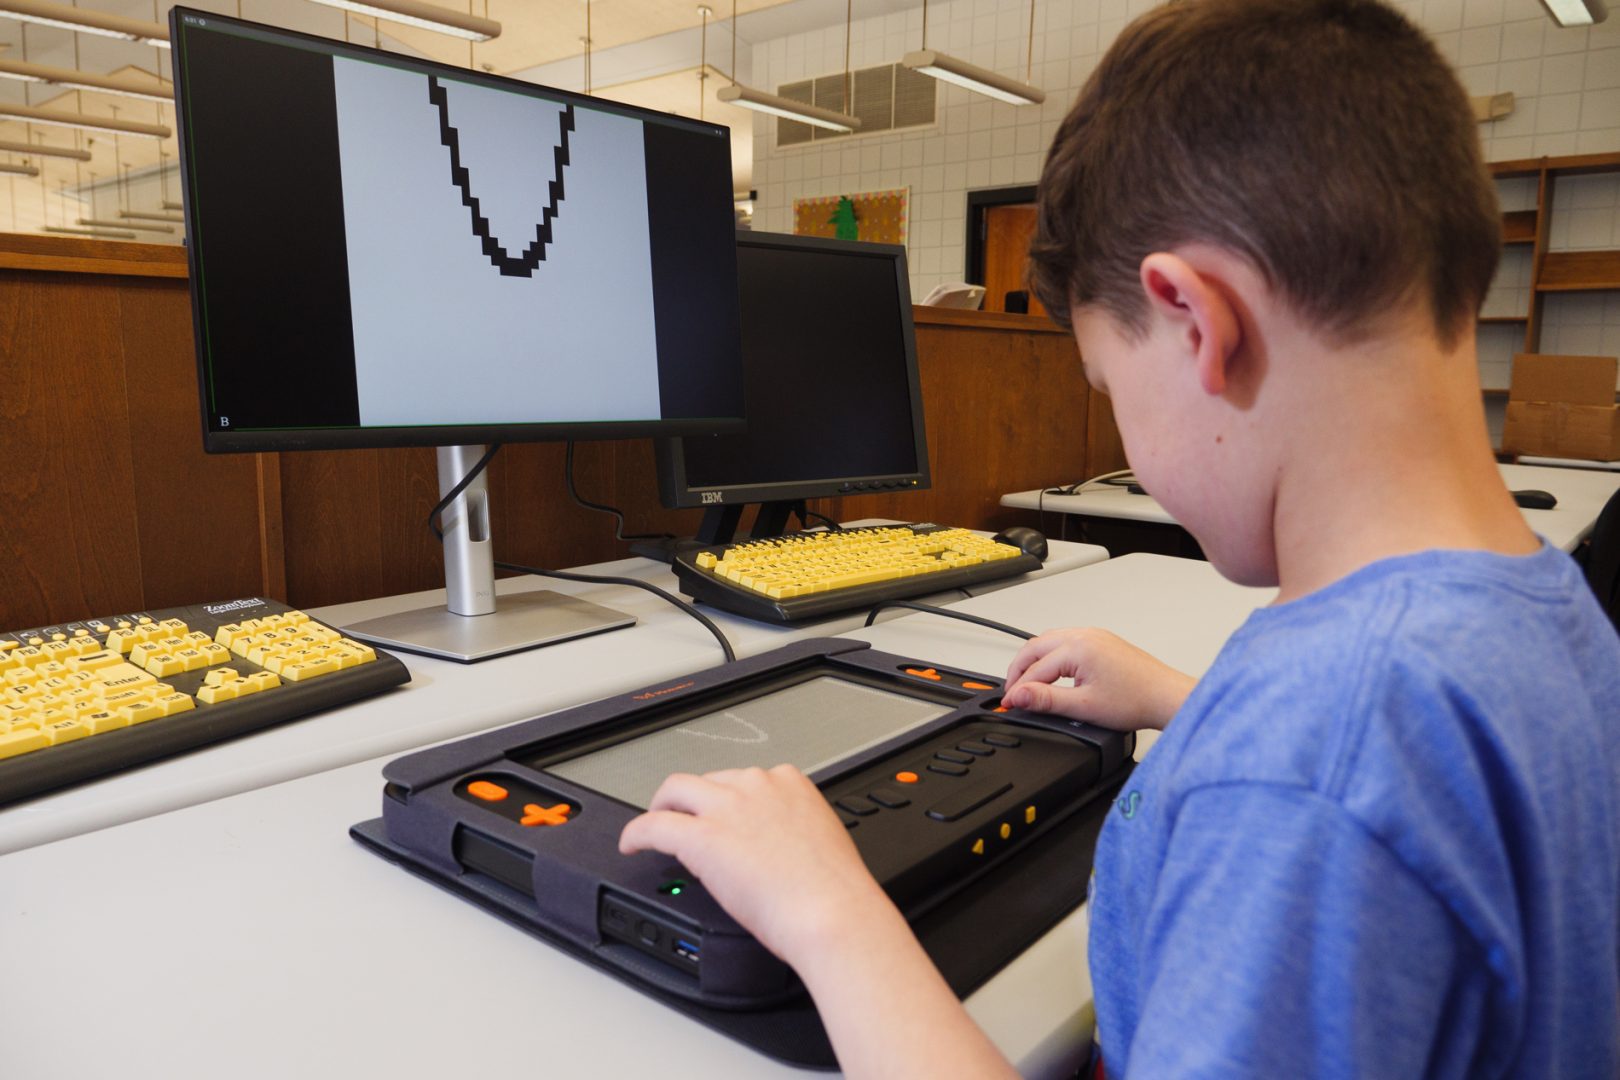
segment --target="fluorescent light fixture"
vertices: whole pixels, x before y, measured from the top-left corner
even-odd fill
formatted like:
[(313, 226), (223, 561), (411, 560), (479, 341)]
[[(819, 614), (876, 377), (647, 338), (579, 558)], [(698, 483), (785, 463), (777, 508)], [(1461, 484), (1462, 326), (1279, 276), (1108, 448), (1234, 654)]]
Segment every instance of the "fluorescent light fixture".
[(826, 129), (846, 133), (858, 130), (861, 125), (860, 118), (752, 89), (738, 84), (719, 88), (715, 98), (721, 102), (802, 122)]
[(62, 157), (84, 162), (92, 161), (91, 151), (65, 147), (57, 147), (46, 144), (30, 143), (0, 140), (0, 152), (5, 152), (55, 157)]
[(141, 224), (125, 221), (113, 221), (79, 218), (78, 225), (98, 228), (118, 230), (123, 229), (173, 234), (175, 230), (172, 225)]
[(172, 136), (172, 130), (165, 126), (95, 116), (79, 113), (64, 113), (28, 106), (0, 103), (0, 120), (9, 118), (37, 124), (54, 125), (118, 134), (124, 134), (163, 139)]
[(105, 229), (72, 227), (68, 226), (47, 226), (42, 226), (42, 231), (50, 233), (70, 234), (90, 237), (111, 238), (132, 240), (137, 239), (136, 233), (120, 229), (113, 230)]
[(503, 30), (500, 23), (417, 0), (315, 0), (323, 5), (478, 42), (486, 41), (499, 36)]
[(90, 74), (71, 69), (59, 68), (19, 61), (0, 59), (0, 78), (6, 78), (124, 96), (160, 102), (172, 102), (173, 93), (135, 79)]
[(1607, 14), (1604, 0), (1542, 0), (1543, 5), (1551, 16), (1560, 26), (1567, 27), (1589, 26), (1604, 21)]
[(31, 23), (127, 40), (164, 48), (170, 48), (168, 30), (163, 25), (43, 0), (0, 0), (0, 15)]
[[(121, 210), (119, 214), (120, 218), (138, 221), (152, 221), (184, 224), (184, 218), (177, 214), (144, 212), (128, 210)], [(134, 224), (127, 227), (135, 228)]]
[(904, 54), (901, 62), (903, 66), (1013, 105), (1041, 104), (1045, 99), (1045, 93), (1040, 89), (976, 66), (934, 50), (925, 49)]
[(35, 177), (39, 175), (39, 168), (32, 165), (27, 165), (4, 163), (0, 163), (0, 174), (11, 174)]

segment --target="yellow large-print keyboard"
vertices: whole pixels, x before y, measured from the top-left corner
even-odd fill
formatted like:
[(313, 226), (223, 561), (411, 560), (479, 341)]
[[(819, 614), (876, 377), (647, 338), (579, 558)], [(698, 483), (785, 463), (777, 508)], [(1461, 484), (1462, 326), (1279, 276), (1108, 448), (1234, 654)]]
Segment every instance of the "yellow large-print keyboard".
[(399, 661), (274, 600), (248, 599), (118, 615), (0, 634), (0, 803), (6, 803), (304, 716), (408, 682), (409, 674)]
[(673, 565), (682, 591), (697, 600), (750, 618), (777, 623), (791, 623), (874, 606), (882, 602), (975, 585), (1040, 569), (1040, 558), (966, 529), (919, 524), (809, 532), (677, 553)]

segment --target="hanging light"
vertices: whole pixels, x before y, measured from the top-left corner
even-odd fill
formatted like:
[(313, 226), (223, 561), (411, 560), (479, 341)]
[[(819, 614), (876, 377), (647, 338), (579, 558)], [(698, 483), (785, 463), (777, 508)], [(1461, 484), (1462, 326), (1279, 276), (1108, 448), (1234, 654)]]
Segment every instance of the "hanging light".
[[(720, 88), (715, 95), (720, 102), (809, 124), (817, 127), (842, 133), (851, 133), (861, 128), (861, 120), (857, 117), (746, 87), (736, 81), (736, 46), (737, 20), (734, 5), (732, 18), (733, 54), (730, 86)], [(846, 88), (848, 84), (848, 73), (850, 5), (846, 2)]]
[(168, 29), (162, 25), (44, 0), (0, 0), (0, 15), (30, 23), (137, 42), (162, 48), (170, 48)]
[(71, 234), (92, 237), (134, 240), (138, 236), (133, 232), (122, 229), (85, 228), (81, 227), (44, 225), (42, 231), (52, 233)]
[(173, 225), (143, 224), (127, 221), (114, 221), (79, 218), (78, 225), (107, 229), (119, 229), (145, 231), (171, 234), (175, 231)]
[[(136, 221), (150, 221), (183, 224), (185, 219), (179, 214), (147, 212), (128, 210), (119, 210), (120, 218)], [(132, 228), (137, 227), (131, 224), (126, 227)]]
[(1041, 104), (1045, 99), (1045, 92), (1028, 83), (1032, 67), (1034, 10), (1034, 0), (1030, 4), (1029, 34), (1025, 81), (1021, 83), (1016, 80), (926, 47), (927, 3), (923, 2), (923, 48), (903, 55), (902, 66), (1013, 105)]
[(55, 147), (39, 143), (25, 143), (9, 141), (0, 141), (0, 152), (9, 152), (68, 158), (85, 162), (92, 160), (92, 154), (86, 150), (64, 147)]
[(73, 70), (17, 61), (0, 59), (0, 77), (26, 82), (39, 83), (163, 102), (173, 100), (172, 91), (154, 88), (148, 83), (135, 79), (96, 75)]
[(419, 0), (314, 0), (314, 2), (342, 10), (432, 31), (476, 42), (484, 42), (499, 36), (503, 29), (499, 22), (456, 11)]
[(127, 134), (160, 139), (166, 139), (172, 135), (171, 129), (165, 126), (94, 116), (86, 114), (58, 112), (29, 106), (0, 103), (0, 117), (8, 117), (36, 124), (62, 126), (118, 134)]
[(1607, 13), (1603, 0), (1542, 0), (1542, 4), (1557, 24), (1563, 27), (1589, 26), (1604, 21)]
[(36, 166), (24, 164), (0, 163), (0, 174), (12, 174), (33, 177), (40, 175), (40, 169)]

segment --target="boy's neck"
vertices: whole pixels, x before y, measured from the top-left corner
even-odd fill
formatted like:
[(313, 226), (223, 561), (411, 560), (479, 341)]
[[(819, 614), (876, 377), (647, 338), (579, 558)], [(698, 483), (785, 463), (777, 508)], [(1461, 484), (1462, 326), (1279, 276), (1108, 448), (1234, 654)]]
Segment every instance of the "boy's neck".
[(1397, 335), (1348, 349), (1322, 350), (1294, 369), (1304, 377), (1294, 388), (1288, 455), (1278, 464), (1273, 517), (1280, 602), (1303, 596), (1380, 559), (1432, 549), (1482, 550), (1527, 555), (1540, 545), (1507, 492), (1491, 451), (1482, 408), (1472, 333), (1447, 350), (1426, 334)]

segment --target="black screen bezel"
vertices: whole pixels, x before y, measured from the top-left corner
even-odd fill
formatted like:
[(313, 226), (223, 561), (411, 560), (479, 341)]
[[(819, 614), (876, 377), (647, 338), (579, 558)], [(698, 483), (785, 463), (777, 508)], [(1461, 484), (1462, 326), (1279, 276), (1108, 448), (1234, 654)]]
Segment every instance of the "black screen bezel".
[[(210, 386), (197, 210), (200, 201), (193, 187), (187, 101), (190, 91), (185, 79), (186, 19), (194, 18), (210, 32), (220, 27), (244, 36), (337, 56), (359, 57), (404, 69), (575, 104), (585, 108), (617, 113), (648, 123), (684, 128), (723, 139), (729, 156), (729, 128), (573, 92), (371, 48), (176, 5), (170, 11), (169, 20), (175, 78), (175, 104), (188, 266), (198, 378), (198, 395), (204, 450), (210, 453), (447, 446), (504, 442), (547, 441), (718, 434), (744, 431), (747, 419), (740, 414), (735, 416), (429, 426), (301, 427), (224, 431), (214, 427), (208, 397)], [(731, 219), (730, 192), (723, 192), (727, 219)], [(734, 327), (739, 319), (734, 305), (728, 315)]]
[(737, 246), (813, 251), (845, 256), (889, 259), (893, 266), (902, 310), (898, 311), (910, 399), (916, 467), (912, 472), (839, 476), (769, 483), (693, 486), (688, 479), (684, 444), (678, 433), (654, 441), (661, 502), (668, 508), (689, 508), (829, 497), (859, 493), (920, 490), (932, 487), (913, 321), (911, 314), (907, 253), (905, 246), (743, 230), (737, 233)]

